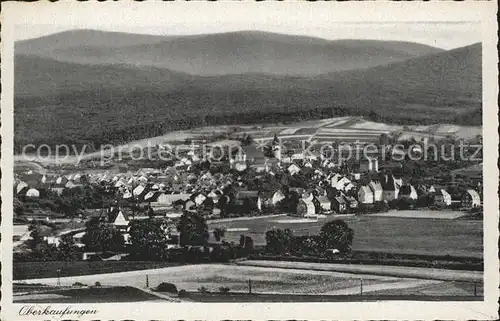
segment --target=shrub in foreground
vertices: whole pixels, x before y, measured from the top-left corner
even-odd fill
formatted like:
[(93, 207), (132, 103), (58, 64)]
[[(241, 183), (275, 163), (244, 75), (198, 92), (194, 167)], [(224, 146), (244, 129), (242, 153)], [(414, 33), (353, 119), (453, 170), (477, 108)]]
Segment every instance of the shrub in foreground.
[(228, 287), (221, 287), (220, 286), (219, 291), (221, 294), (226, 294), (226, 295), (230, 292), (230, 288)]
[(176, 285), (175, 285), (171, 283), (162, 282), (157, 286), (156, 290), (160, 292), (176, 293), (177, 295), (178, 291)]

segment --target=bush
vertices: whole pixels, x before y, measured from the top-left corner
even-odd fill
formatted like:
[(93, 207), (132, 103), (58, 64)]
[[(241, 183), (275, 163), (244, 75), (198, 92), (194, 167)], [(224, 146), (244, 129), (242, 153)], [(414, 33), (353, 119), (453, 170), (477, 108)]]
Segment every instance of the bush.
[(76, 282), (71, 286), (75, 286), (82, 287), (87, 286), (87, 285), (80, 282)]
[(178, 293), (178, 297), (187, 297), (188, 295), (187, 291), (185, 289), (181, 289)]
[(157, 286), (156, 290), (160, 292), (177, 293), (178, 293), (178, 291), (175, 284), (162, 282)]
[(226, 294), (226, 295), (230, 292), (230, 288), (228, 287), (221, 287), (220, 286), (219, 291), (221, 294)]
[(208, 291), (208, 289), (202, 286), (203, 287), (198, 288), (198, 292), (203, 293), (207, 293)]
[(99, 282), (95, 282), (95, 287), (100, 287), (101, 285), (101, 283)]

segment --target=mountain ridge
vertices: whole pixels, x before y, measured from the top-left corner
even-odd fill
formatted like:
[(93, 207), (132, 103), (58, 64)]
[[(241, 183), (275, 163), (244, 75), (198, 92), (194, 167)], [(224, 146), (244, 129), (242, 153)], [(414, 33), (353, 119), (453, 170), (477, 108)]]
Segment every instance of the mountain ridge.
[(362, 40), (345, 39), (341, 40), (327, 40), (322, 38), (255, 31), (244, 31), (197, 35), (163, 36), (120, 33), (109, 33), (100, 31), (76, 30), (18, 42), (15, 47), (16, 53), (32, 55), (54, 59), (59, 61), (99, 65), (126, 64), (162, 68), (194, 75), (209, 76), (254, 72), (278, 75), (303, 76), (316, 76), (323, 73), (372, 67), (443, 51), (442, 49), (416, 43), (396, 41)]

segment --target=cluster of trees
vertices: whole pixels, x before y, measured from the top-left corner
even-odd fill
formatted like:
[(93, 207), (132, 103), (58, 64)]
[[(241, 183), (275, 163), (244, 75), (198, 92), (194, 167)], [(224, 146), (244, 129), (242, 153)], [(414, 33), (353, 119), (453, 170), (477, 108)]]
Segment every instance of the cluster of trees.
[(321, 255), (328, 249), (337, 249), (342, 253), (346, 253), (350, 252), (354, 236), (354, 232), (343, 220), (333, 220), (326, 223), (321, 227), (320, 234), (311, 236), (309, 235), (296, 237), (290, 229), (271, 229), (266, 232), (266, 252), (276, 255)]
[(16, 261), (74, 261), (81, 258), (81, 252), (75, 246), (73, 238), (69, 235), (62, 235), (58, 245), (54, 244), (50, 244), (45, 240), (44, 235), (47, 234), (46, 231), (50, 231), (51, 227), (44, 225), (40, 222), (33, 222), (28, 228), (31, 238), (25, 243), (30, 251), (28, 254), (18, 255), (15, 252), (14, 259)]
[(113, 202), (114, 194), (108, 191), (103, 186), (93, 186), (85, 184), (84, 185), (69, 189), (64, 189), (60, 195), (57, 193), (45, 188), (38, 188), (40, 195), (38, 198), (14, 198), (14, 214), (18, 216), (30, 215), (45, 216), (53, 216), (54, 213), (72, 217), (76, 216), (84, 210), (91, 209), (98, 209), (109, 206)]
[[(273, 91), (258, 91), (228, 92), (224, 95), (213, 95), (207, 92), (190, 92), (186, 91), (163, 93), (131, 92), (115, 92), (104, 95), (88, 92), (61, 94), (54, 101), (54, 97), (15, 97), (15, 106), (24, 106), (16, 116), (15, 152), (21, 152), (23, 146), (30, 143), (38, 146), (49, 141), (59, 144), (75, 145), (80, 151), (85, 145), (87, 151), (92, 151), (89, 146), (98, 147), (107, 144), (123, 144), (133, 140), (162, 135), (170, 131), (204, 126), (226, 124), (252, 124), (262, 122), (263, 118), (270, 123), (292, 123), (306, 120), (345, 116), (364, 116), (371, 120), (402, 124), (453, 122), (460, 124), (482, 124), (480, 107), (466, 115), (453, 116), (443, 112), (429, 114), (425, 112), (416, 112), (409, 115), (402, 114), (400, 108), (394, 107), (394, 101), (377, 100), (355, 97), (347, 97), (344, 92), (340, 97), (336, 91), (329, 90), (327, 95), (317, 95), (313, 93), (291, 90), (285, 95), (278, 95)], [(41, 122), (29, 131), (25, 129), (24, 122), (29, 116), (22, 111), (41, 105), (46, 98), (46, 105), (51, 105), (58, 110), (63, 106), (72, 106), (70, 113), (60, 115), (61, 122), (56, 126), (47, 126), (47, 122)], [(75, 111), (84, 114), (89, 114), (89, 106), (103, 106), (108, 106), (106, 113), (94, 114), (79, 124), (64, 121), (64, 117), (73, 117)], [(157, 118), (144, 117), (137, 120), (137, 106), (145, 104), (152, 108), (149, 113)], [(163, 106), (170, 106), (171, 113), (162, 113)], [(430, 101), (429, 106), (440, 105), (440, 102)], [(117, 109), (121, 111), (121, 117), (115, 117)], [(103, 123), (109, 119), (115, 119), (110, 123)], [(260, 106), (269, 106), (263, 110)], [(287, 106), (286, 112), (282, 106)], [(94, 128), (89, 133), (88, 128)], [(65, 126), (67, 122), (71, 127)]]

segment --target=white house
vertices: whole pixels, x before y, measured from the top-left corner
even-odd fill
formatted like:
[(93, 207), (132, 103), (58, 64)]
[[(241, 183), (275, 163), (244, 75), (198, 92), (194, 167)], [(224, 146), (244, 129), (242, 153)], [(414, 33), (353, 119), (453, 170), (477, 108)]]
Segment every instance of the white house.
[(279, 190), (275, 192), (272, 197), (272, 204), (275, 205), (277, 204), (284, 199), (285, 199), (285, 196), (281, 190)]
[(287, 169), (290, 174), (293, 175), (294, 175), (300, 172), (300, 167), (299, 167), (295, 164), (291, 164)]
[(26, 193), (26, 197), (31, 198), (38, 198), (40, 196), (40, 192), (36, 189), (34, 188), (30, 188)]
[(479, 207), (481, 204), (480, 196), (479, 196), (478, 192), (472, 189), (467, 189), (465, 193), (462, 196), (461, 202), (461, 206), (465, 208), (470, 208)]
[(143, 193), (145, 188), (143, 187), (145, 186), (139, 185), (133, 189), (133, 194), (134, 196), (138, 196), (142, 194)]
[(383, 201), (383, 190), (381, 185), (380, 182), (371, 180), (373, 181), (370, 181), (369, 186), (373, 193), (374, 197), (374, 202), (379, 202)]
[(383, 188), (383, 200), (386, 201), (392, 201), (398, 199), (400, 189), (402, 184), (402, 180), (400, 179), (395, 179), (393, 175), (386, 175), (384, 180), (381, 183), (381, 184)]
[(117, 227), (121, 228), (125, 228), (128, 227), (130, 221), (127, 215), (120, 210), (118, 210), (118, 212), (112, 223)]
[(196, 206), (200, 206), (207, 198), (206, 196), (201, 193), (200, 193), (195, 197), (194, 201), (196, 205)]
[(439, 189), (437, 193), (434, 196), (434, 205), (445, 206), (450, 206), (452, 202), (452, 200), (451, 196), (447, 191), (443, 189)]
[(28, 188), (28, 184), (22, 181), (18, 183), (16, 187), (16, 193), (18, 194), (22, 191), (24, 190), (22, 189)]
[(399, 189), (398, 199), (402, 199), (404, 198), (413, 200), (417, 200), (418, 196), (418, 194), (414, 186), (410, 184), (405, 185), (401, 186), (400, 191)]
[(372, 191), (369, 186), (363, 185), (364, 186), (360, 186), (358, 193), (358, 202), (362, 204), (373, 204), (374, 202), (374, 196)]
[(297, 211), (296, 209), (297, 216), (308, 217), (314, 217), (316, 214), (315, 207), (312, 201), (313, 200), (301, 199), (298, 204), (297, 207)]

